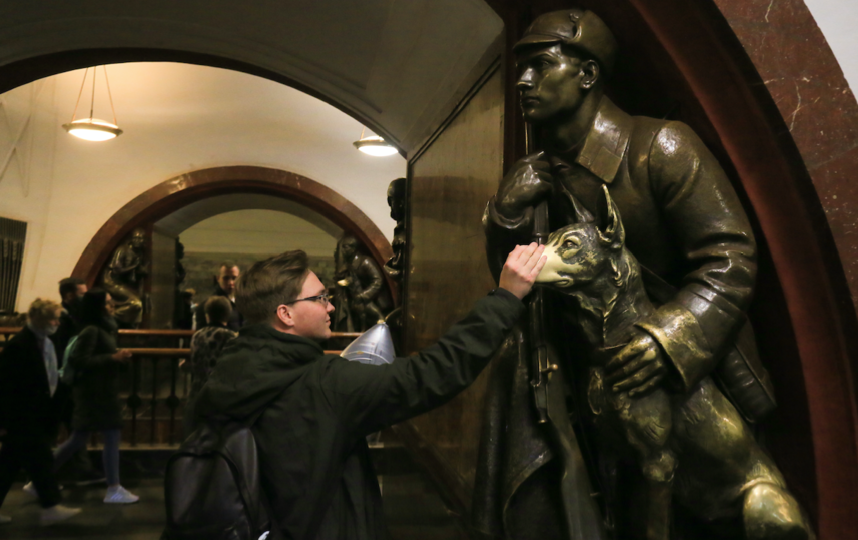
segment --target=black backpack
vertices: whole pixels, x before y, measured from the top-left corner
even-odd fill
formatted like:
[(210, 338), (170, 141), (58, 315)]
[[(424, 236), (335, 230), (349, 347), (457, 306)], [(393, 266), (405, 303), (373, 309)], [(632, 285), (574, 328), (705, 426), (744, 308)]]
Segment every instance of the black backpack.
[(264, 493), (261, 487), (256, 444), (250, 429), (251, 423), (230, 422), (224, 423), (212, 422), (203, 424), (192, 433), (168, 461), (164, 483), (167, 525), (160, 540), (257, 540), (270, 529)]

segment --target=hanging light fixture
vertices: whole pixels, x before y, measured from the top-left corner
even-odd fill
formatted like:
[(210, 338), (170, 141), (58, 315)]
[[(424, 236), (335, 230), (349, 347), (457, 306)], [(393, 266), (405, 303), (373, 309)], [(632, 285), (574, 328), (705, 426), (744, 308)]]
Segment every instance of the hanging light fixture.
[(116, 117), (105, 66), (102, 66), (108, 95), (113, 117), (113, 123), (94, 118), (93, 114), (97, 67), (93, 67), (91, 102), (89, 118), (76, 119), (76, 115), (86, 80), (89, 68), (86, 68), (71, 122), (67, 123), (62, 126), (68, 133), (82, 139), (92, 141), (104, 141), (112, 139), (123, 133), (116, 123)]
[(356, 148), (362, 152), (374, 156), (387, 156), (392, 155), (398, 152), (396, 148), (385, 141), (382, 137), (375, 135), (367, 137), (365, 135), (366, 128), (364, 126), (360, 140), (353, 143)]

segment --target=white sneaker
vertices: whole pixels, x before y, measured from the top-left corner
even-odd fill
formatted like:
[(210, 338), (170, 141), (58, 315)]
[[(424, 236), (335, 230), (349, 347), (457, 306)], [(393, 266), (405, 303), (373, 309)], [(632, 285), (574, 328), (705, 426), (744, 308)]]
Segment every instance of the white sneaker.
[(66, 507), (60, 504), (58, 504), (50, 508), (42, 509), (40, 516), (40, 526), (49, 526), (67, 520), (81, 512), (81, 508), (72, 508)]
[(130, 504), (139, 501), (139, 497), (133, 494), (121, 486), (114, 488), (108, 488), (104, 501), (105, 503), (116, 504)]
[(11, 522), (12, 518), (9, 516), (4, 515), (0, 514), (0, 525), (7, 524)]
[[(23, 491), (35, 499), (38, 499), (39, 496), (37, 491), (34, 486), (32, 481), (23, 486)], [(64, 488), (60, 485), (57, 486), (61, 492)]]

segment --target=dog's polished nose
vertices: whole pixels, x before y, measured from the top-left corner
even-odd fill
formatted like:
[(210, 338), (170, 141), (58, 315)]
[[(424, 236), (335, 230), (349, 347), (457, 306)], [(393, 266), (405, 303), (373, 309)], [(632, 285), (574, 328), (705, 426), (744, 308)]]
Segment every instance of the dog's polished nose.
[(556, 250), (556, 246), (547, 246), (544, 251), (543, 256), (547, 257), (547, 261), (534, 282), (538, 283), (547, 284), (559, 281), (564, 278), (560, 276), (559, 271), (563, 263)]

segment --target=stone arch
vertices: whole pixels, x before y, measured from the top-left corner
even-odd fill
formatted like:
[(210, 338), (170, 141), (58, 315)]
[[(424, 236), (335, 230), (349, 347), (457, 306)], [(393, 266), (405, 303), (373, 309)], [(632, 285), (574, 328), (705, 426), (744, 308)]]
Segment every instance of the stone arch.
[(115, 213), (96, 233), (79, 258), (72, 275), (84, 279), (91, 285), (95, 282), (101, 269), (116, 246), (132, 229), (142, 224), (156, 221), (189, 204), (206, 198), (235, 193), (255, 193), (275, 196), (293, 201), (321, 214), (345, 231), (353, 234), (365, 244), (380, 267), (393, 255), (391, 245), (377, 226), (359, 208), (330, 188), (301, 175), (276, 169), (252, 166), (226, 166), (204, 169), (183, 174), (162, 182), (134, 198)]

